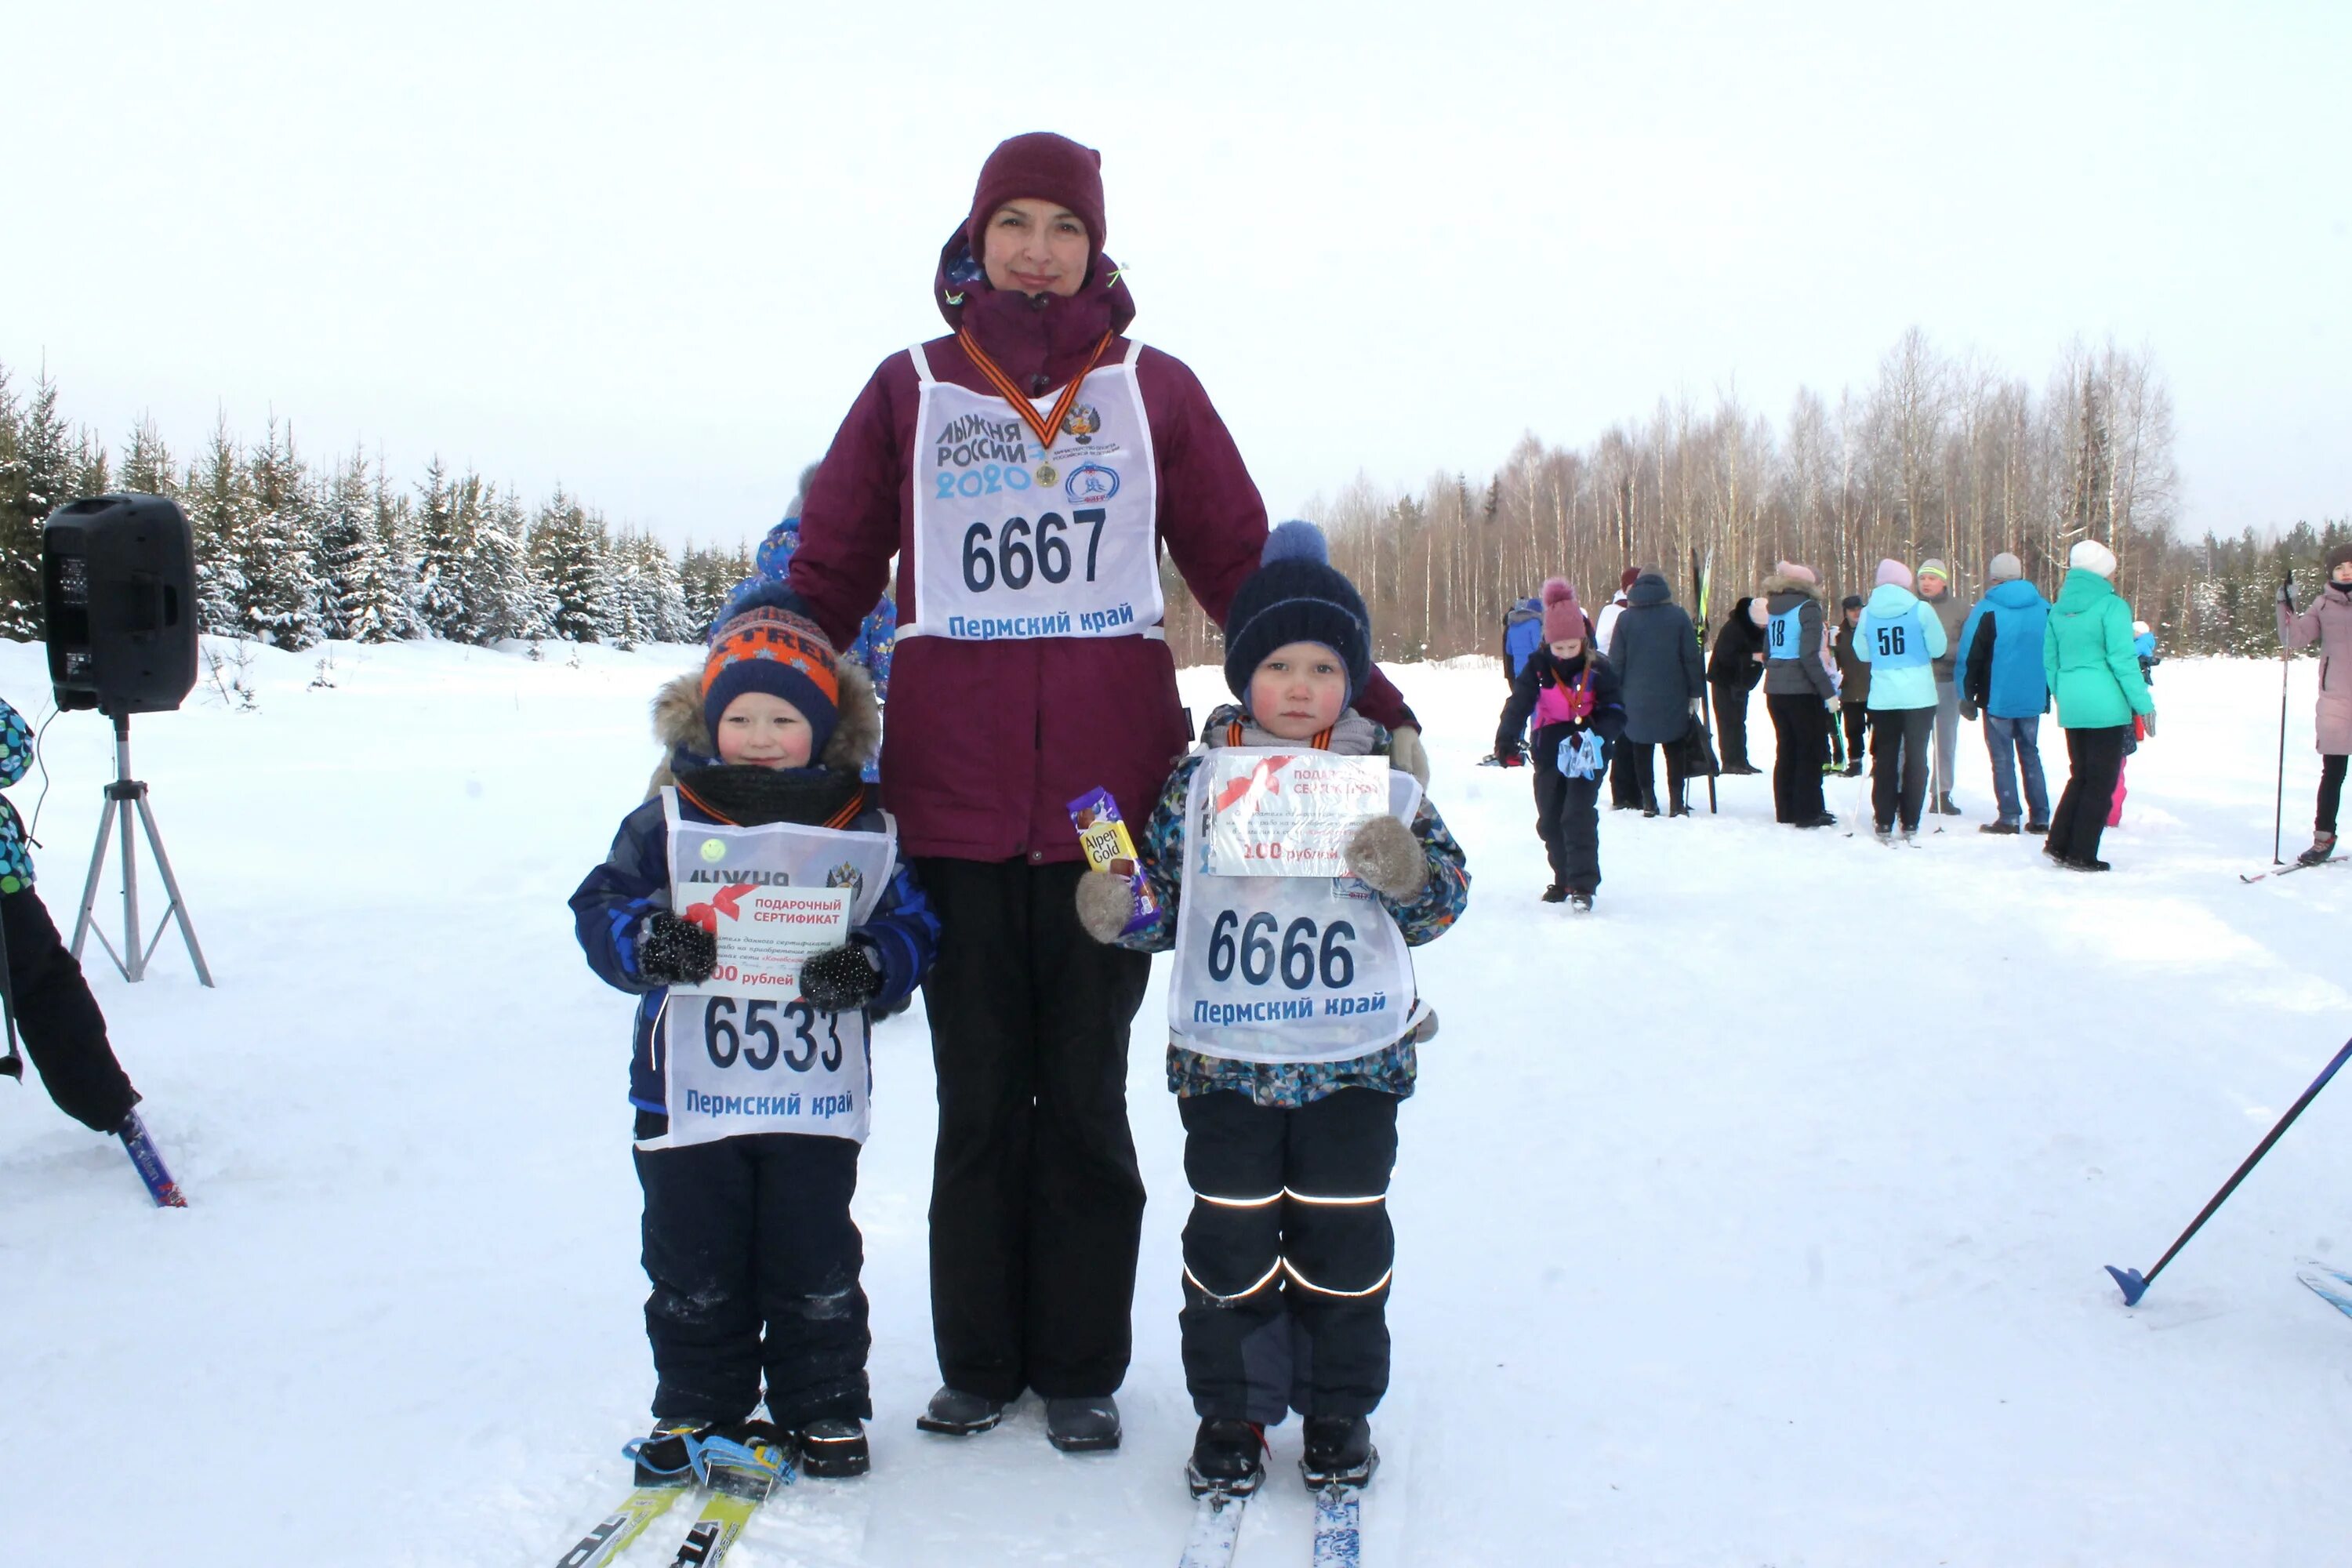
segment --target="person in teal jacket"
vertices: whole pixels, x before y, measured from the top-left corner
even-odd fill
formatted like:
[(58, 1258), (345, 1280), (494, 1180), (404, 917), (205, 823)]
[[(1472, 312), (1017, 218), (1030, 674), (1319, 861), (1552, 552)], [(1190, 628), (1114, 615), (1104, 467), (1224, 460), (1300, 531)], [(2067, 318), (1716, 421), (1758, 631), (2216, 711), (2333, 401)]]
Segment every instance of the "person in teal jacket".
[(1912, 573), (1902, 562), (1887, 559), (1878, 563), (1874, 589), (1853, 632), (1853, 653), (1870, 667), (1868, 699), (1871, 730), (1874, 826), (1880, 842), (1892, 842), (1899, 812), (1901, 834), (1906, 841), (1916, 833), (1927, 787), (1930, 742), (1939, 698), (1933, 665), (1947, 650), (1948, 639), (1939, 617), (1911, 591)]
[(2105, 871), (2110, 867), (2096, 855), (2136, 717), (2141, 732), (2152, 738), (2156, 731), (2153, 703), (2134, 646), (2133, 611), (2111, 584), (2117, 562), (2111, 549), (2087, 539), (2072, 547), (2069, 568), (2042, 637), (2044, 671), (2067, 742), (2071, 774), (2053, 817), (2045, 852), (2063, 867), (2086, 871)]
[(1973, 721), (1981, 710), (1986, 743), (1990, 756), (1998, 812), (1996, 821), (1979, 826), (1980, 833), (2012, 835), (2024, 831), (2039, 835), (2048, 832), (2050, 811), (2044, 772), (2038, 750), (2038, 721), (2050, 707), (2050, 693), (2042, 660), (2049, 605), (2037, 587), (2022, 576), (2022, 563), (2015, 553), (2003, 552), (1991, 558), (1987, 595), (1969, 613), (1959, 636), (1955, 664), (1960, 680), (1960, 718)]

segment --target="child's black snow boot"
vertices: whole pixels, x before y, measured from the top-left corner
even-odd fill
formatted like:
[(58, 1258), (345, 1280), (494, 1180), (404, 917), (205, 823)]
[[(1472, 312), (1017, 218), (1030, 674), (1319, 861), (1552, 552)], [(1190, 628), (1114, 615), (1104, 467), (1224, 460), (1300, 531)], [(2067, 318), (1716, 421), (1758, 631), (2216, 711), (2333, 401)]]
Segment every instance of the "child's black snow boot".
[(827, 1417), (810, 1422), (791, 1434), (791, 1444), (798, 1457), (800, 1472), (812, 1478), (840, 1479), (865, 1475), (870, 1468), (870, 1450), (867, 1436), (861, 1422), (854, 1417)]
[(1264, 1479), (1265, 1441), (1261, 1426), (1239, 1419), (1211, 1417), (1202, 1420), (1186, 1475), (1192, 1495), (1199, 1497), (1220, 1491), (1238, 1498), (1253, 1495)]
[(1305, 1422), (1305, 1447), (1299, 1465), (1308, 1489), (1317, 1491), (1331, 1486), (1361, 1487), (1368, 1483), (1379, 1463), (1366, 1416), (1308, 1416)]

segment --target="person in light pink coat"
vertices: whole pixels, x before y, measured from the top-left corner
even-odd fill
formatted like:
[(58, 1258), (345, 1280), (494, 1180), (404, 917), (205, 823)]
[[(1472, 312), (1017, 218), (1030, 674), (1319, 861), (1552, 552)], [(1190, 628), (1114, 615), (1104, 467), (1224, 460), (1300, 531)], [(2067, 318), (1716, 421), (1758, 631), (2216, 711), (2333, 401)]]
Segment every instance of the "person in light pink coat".
[(2298, 614), (2294, 608), (2291, 581), (2281, 587), (2277, 609), (2279, 636), (2290, 651), (2319, 643), (2322, 654), (2315, 720), (2315, 745), (2323, 759), (2312, 846), (2297, 857), (2304, 865), (2316, 864), (2331, 857), (2336, 847), (2338, 806), (2352, 748), (2352, 542), (2332, 548), (2326, 557), (2328, 579), (2309, 608)]

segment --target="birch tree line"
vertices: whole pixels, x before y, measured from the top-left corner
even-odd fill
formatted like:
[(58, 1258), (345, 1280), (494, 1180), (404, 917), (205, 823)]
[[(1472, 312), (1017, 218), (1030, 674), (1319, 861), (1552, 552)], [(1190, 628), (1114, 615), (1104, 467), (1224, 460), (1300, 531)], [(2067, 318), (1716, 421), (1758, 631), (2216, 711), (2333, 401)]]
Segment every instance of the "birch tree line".
[(270, 418), (259, 441), (240, 441), (224, 418), (200, 449), (183, 459), (167, 447), (151, 420), (142, 420), (115, 453), (95, 430), (70, 426), (60, 410), (58, 384), (44, 374), (23, 396), (0, 365), (0, 636), (34, 639), (42, 636), (39, 563), (41, 524), (56, 507), (74, 498), (123, 490), (169, 496), (188, 514), (195, 542), (199, 631), (299, 650), (331, 637), (373, 643), (427, 637), (482, 645), (509, 639), (620, 645), (698, 640), (730, 590), (753, 569), (749, 547), (688, 548), (675, 556), (651, 534), (611, 526), (599, 512), (561, 487), (533, 506), (470, 468), (452, 471), (435, 458), (421, 477), (402, 482), (362, 449), (319, 462), (298, 447), (291, 426)]
[[(1964, 597), (1979, 595), (1992, 554), (2018, 553), (2028, 576), (2053, 595), (2074, 542), (2096, 538), (2119, 556), (2118, 586), (2171, 653), (2275, 653), (2273, 596), (2285, 571), (2302, 572), (2301, 595), (2315, 590), (2321, 553), (2347, 534), (2346, 523), (2285, 529), (2275, 537), (2179, 539), (2170, 393), (2147, 356), (2114, 346), (2070, 346), (2039, 387), (1976, 358), (1944, 355), (1916, 328), (1885, 353), (1868, 387), (1797, 392), (1779, 425), (1734, 393), (1660, 402), (1645, 420), (1619, 422), (1581, 448), (1554, 447), (1528, 434), (1493, 475), (1436, 474), (1416, 491), (1392, 494), (1361, 479), (1308, 510), (1330, 537), (1334, 562), (1365, 594), (1381, 659), (1408, 660), (1496, 651), (1503, 612), (1552, 574), (1564, 575), (1595, 614), (1630, 565), (1662, 570), (1684, 607), (1694, 609), (1691, 555), (1710, 563), (1710, 629), (1783, 558), (1815, 567), (1832, 596), (1869, 592), (1880, 559), (1943, 559)], [(1182, 664), (1219, 658), (1217, 632), (1167, 571), (1171, 640)]]

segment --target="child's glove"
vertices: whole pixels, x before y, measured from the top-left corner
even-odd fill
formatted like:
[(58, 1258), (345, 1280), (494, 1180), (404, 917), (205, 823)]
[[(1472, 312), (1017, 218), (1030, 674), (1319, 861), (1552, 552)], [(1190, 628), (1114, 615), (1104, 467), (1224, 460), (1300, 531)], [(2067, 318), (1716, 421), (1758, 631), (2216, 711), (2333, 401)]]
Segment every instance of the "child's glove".
[(677, 983), (698, 984), (709, 979), (716, 965), (716, 936), (702, 928), (666, 910), (656, 911), (640, 924), (637, 945), (637, 969), (641, 977), (654, 984), (664, 985)]
[(1393, 769), (1408, 773), (1426, 789), (1431, 770), (1419, 729), (1407, 726), (1393, 731), (1391, 735), (1390, 759)]
[(812, 955), (802, 962), (799, 978), (801, 998), (813, 1007), (824, 1013), (837, 1013), (859, 1008), (879, 993), (882, 984), (877, 962), (867, 945), (855, 942)]
[(1079, 879), (1075, 894), (1078, 921), (1088, 936), (1099, 943), (1108, 945), (1115, 942), (1137, 910), (1132, 885), (1126, 877), (1106, 870), (1088, 870)]
[(1423, 846), (1408, 826), (1395, 817), (1384, 815), (1368, 819), (1351, 833), (1344, 851), (1349, 871), (1381, 894), (1401, 901), (1415, 898), (1425, 886), (1428, 871)]

